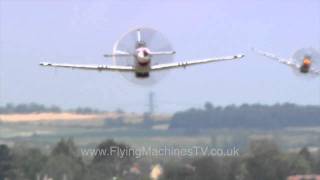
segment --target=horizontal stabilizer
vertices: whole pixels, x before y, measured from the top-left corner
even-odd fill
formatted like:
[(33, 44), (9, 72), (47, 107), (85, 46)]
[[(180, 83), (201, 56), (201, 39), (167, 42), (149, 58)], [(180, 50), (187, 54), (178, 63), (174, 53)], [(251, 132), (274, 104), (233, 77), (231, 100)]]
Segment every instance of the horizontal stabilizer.
[(133, 56), (133, 55), (127, 52), (123, 51), (117, 51), (111, 54), (106, 54), (103, 56), (108, 58), (111, 57), (124, 57)]
[(158, 51), (156, 52), (152, 52), (149, 54), (154, 55), (173, 55), (177, 53), (174, 51)]

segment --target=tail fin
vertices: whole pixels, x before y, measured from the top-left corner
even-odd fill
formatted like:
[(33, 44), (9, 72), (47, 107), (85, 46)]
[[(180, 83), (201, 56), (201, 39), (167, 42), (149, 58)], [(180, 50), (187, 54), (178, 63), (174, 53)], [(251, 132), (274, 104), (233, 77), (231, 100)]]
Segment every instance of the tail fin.
[(142, 42), (141, 31), (140, 29), (137, 29), (136, 34), (137, 32), (137, 40), (138, 44), (140, 42)]

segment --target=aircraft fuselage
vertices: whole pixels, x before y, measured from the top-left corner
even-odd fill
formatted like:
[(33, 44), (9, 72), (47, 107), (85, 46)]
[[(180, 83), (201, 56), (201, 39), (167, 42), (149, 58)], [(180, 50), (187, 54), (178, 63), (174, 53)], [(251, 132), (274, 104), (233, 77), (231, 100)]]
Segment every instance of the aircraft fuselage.
[(151, 53), (149, 49), (145, 47), (140, 47), (136, 49), (135, 61), (136, 75), (137, 78), (145, 78), (149, 77), (149, 73), (151, 64)]
[(300, 68), (300, 72), (303, 73), (307, 73), (311, 70), (310, 69), (312, 63), (310, 59), (311, 58), (305, 58), (303, 61), (303, 62)]

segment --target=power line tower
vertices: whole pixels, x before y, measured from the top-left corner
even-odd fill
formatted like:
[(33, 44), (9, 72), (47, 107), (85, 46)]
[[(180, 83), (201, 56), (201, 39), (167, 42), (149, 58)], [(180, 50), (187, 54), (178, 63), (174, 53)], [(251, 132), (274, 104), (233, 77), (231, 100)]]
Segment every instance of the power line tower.
[(149, 115), (152, 115), (154, 112), (155, 107), (154, 104), (154, 94), (155, 93), (151, 92), (149, 94), (149, 105), (148, 103), (149, 109), (149, 113), (148, 111)]
[(155, 106), (154, 105), (154, 93), (152, 92), (150, 92), (148, 96), (148, 108), (147, 113), (146, 111), (143, 115), (143, 120), (142, 127), (145, 128), (152, 128), (153, 124), (154, 126), (154, 122), (153, 115)]

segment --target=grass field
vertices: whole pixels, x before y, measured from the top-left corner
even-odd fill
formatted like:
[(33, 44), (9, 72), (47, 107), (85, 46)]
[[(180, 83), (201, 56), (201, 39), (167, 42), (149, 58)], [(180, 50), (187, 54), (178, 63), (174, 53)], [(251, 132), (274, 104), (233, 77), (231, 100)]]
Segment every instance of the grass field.
[[(132, 124), (142, 122), (143, 118), (142, 114), (124, 113), (112, 113), (83, 114), (69, 113), (43, 113), (21, 114), (5, 114), (0, 115), (0, 142), (10, 144), (25, 142), (40, 145), (51, 145), (56, 143), (59, 139), (71, 137), (75, 139), (77, 143), (82, 146), (93, 146), (102, 141), (108, 139), (114, 139), (135, 146), (154, 146), (167, 144), (168, 145), (187, 145), (210, 144), (220, 146), (229, 146), (233, 144), (242, 145), (254, 139), (265, 138), (273, 139), (285, 149), (294, 149), (305, 146), (312, 147), (316, 147), (320, 146), (320, 127), (304, 128), (291, 128), (267, 131), (248, 129), (213, 129), (200, 131), (194, 134), (187, 131), (167, 129), (171, 115), (156, 115), (154, 119), (157, 121), (163, 121), (163, 123), (152, 128), (146, 128), (130, 126)], [(108, 119), (115, 119), (121, 116), (125, 123), (123, 127), (114, 127), (106, 125), (105, 122)]]

